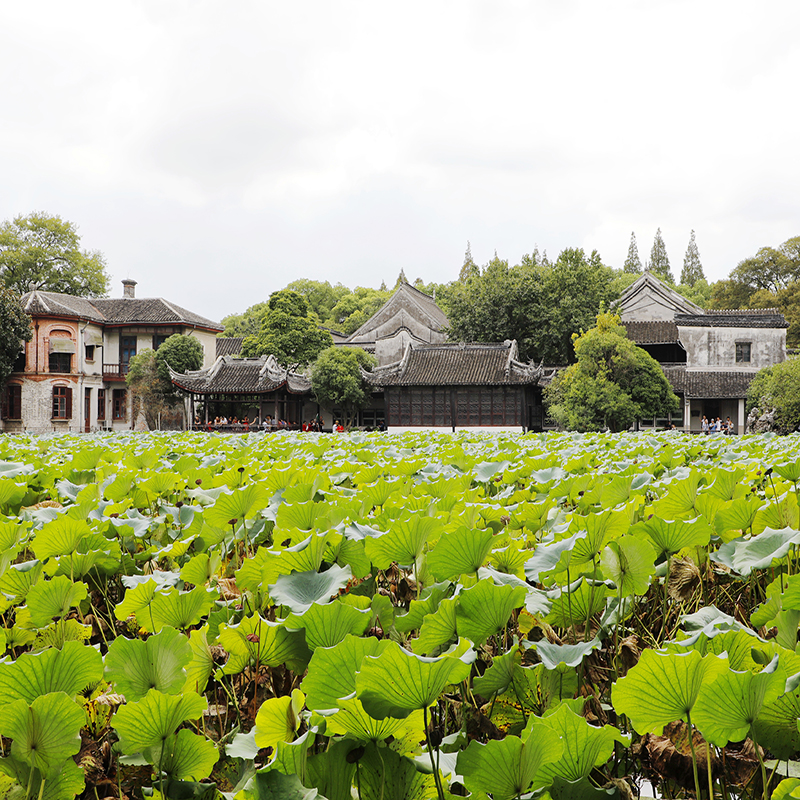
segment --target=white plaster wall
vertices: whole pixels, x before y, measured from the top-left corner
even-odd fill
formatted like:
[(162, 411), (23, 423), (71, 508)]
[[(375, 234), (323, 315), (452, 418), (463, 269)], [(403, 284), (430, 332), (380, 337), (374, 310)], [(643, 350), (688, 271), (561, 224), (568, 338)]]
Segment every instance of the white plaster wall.
[[(784, 361), (786, 357), (786, 328), (756, 328), (679, 326), (678, 331), (679, 339), (687, 353), (687, 368), (714, 369), (729, 371), (754, 371)], [(735, 359), (737, 342), (751, 342), (751, 361), (737, 363)]]
[[(22, 386), (21, 397), (22, 408), (23, 430), (34, 433), (61, 432), (78, 432), (80, 423), (80, 410), (75, 404), (83, 401), (79, 393), (77, 381), (61, 379), (25, 380)], [(73, 391), (73, 412), (72, 419), (63, 421), (52, 419), (52, 393), (54, 385), (65, 385), (71, 387)]]

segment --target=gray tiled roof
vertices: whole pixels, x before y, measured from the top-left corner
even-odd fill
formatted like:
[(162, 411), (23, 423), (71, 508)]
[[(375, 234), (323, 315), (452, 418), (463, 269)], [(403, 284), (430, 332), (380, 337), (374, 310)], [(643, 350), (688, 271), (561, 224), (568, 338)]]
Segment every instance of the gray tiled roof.
[(243, 339), (242, 337), (225, 337), (219, 336), (216, 340), (216, 357), (230, 355), (240, 355)]
[(218, 331), (223, 330), (222, 326), (215, 322), (161, 298), (116, 298), (112, 299), (99, 299), (91, 301), (103, 315), (107, 323), (114, 324), (167, 324), (171, 323), (195, 326)]
[(706, 399), (729, 398), (742, 398), (746, 397), (748, 387), (758, 372), (732, 371), (725, 372), (719, 371), (702, 371), (688, 370), (684, 367), (665, 367), (663, 370), (674, 391), (685, 395), (691, 398)]
[(48, 315), (72, 317), (94, 321), (100, 323), (106, 320), (89, 299), (66, 294), (42, 291), (36, 290), (23, 295), (21, 299), (23, 307), (28, 314), (35, 315)]
[(735, 310), (721, 310), (707, 311), (702, 314), (675, 314), (675, 323), (679, 326), (704, 327), (772, 328), (787, 328), (788, 324), (782, 313), (775, 309), (737, 309)]
[(289, 371), (281, 367), (272, 355), (255, 358), (237, 358), (230, 356), (219, 356), (211, 368), (183, 373), (170, 372), (173, 384), (182, 389), (197, 394), (214, 394), (219, 393), (242, 394), (259, 394), (272, 392), (281, 388), (296, 394), (308, 394), (311, 390), (311, 382), (306, 376)]
[(222, 326), (217, 323), (161, 298), (117, 298), (113, 299), (87, 298), (38, 290), (24, 294), (21, 301), (27, 313), (37, 315), (52, 315), (72, 317), (91, 320), (107, 325), (130, 324), (172, 324), (185, 325), (217, 331), (222, 330)]
[(365, 376), (373, 386), (492, 385), (536, 384), (541, 372), (539, 368), (518, 361), (516, 340), (497, 344), (465, 344), (409, 345), (401, 361), (378, 368)]
[(674, 343), (678, 341), (678, 327), (673, 321), (629, 321), (622, 323), (626, 330), (629, 338), (638, 345), (647, 344), (661, 344)]

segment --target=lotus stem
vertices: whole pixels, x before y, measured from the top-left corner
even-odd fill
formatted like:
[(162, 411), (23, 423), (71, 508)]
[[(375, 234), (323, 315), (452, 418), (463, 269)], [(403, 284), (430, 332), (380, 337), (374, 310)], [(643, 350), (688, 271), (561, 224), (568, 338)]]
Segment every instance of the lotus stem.
[(433, 754), (433, 749), (428, 726), (428, 708), (426, 703), (423, 707), (423, 709), (425, 736), (428, 749), (429, 757), (439, 800), (445, 800), (443, 789), (441, 785), (440, 778)]
[(766, 768), (758, 743), (752, 730), (751, 731), (751, 737), (761, 770), (762, 780), (762, 787), (763, 791), (762, 794), (763, 800), (767, 800), (769, 796), (768, 791), (769, 781), (767, 777)]
[(707, 780), (708, 780), (709, 800), (713, 800), (714, 796), (712, 767), (711, 750), (712, 744), (706, 740)]
[(695, 785), (696, 796), (699, 800), (700, 796), (700, 787), (696, 756), (693, 739), (693, 727), (689, 711), (687, 711), (687, 721), (689, 732), (689, 740), (692, 762), (694, 783)]

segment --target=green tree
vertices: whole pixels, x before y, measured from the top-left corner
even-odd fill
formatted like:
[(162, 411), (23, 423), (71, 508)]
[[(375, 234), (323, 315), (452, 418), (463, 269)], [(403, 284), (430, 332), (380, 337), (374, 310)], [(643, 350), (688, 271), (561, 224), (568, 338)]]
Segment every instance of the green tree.
[(348, 335), (353, 333), (381, 308), (391, 295), (391, 291), (374, 289), (365, 287), (356, 287), (353, 291), (342, 296), (330, 312), (329, 326)]
[(650, 271), (661, 277), (670, 283), (674, 285), (674, 278), (672, 274), (669, 260), (660, 228), (658, 228), (656, 233), (651, 251), (649, 263), (648, 267)]
[(232, 314), (225, 317), (221, 321), (224, 329), (220, 336), (228, 338), (241, 338), (257, 335), (260, 331), (264, 315), (268, 309), (268, 302), (264, 301), (253, 305), (240, 314)]
[(169, 372), (169, 368), (176, 372), (181, 373), (192, 370), (197, 370), (202, 367), (204, 356), (203, 346), (197, 338), (190, 335), (174, 334), (166, 339), (159, 347), (156, 353), (157, 370), (162, 382), (164, 396), (176, 398), (179, 396), (174, 389)]
[(242, 344), (242, 355), (247, 356), (255, 356), (271, 354), (284, 366), (293, 369), (306, 365), (315, 359), (321, 351), (333, 344), (331, 333), (319, 328), (315, 317), (311, 317), (308, 303), (305, 297), (297, 293), (285, 289), (273, 293), (269, 298), (267, 311), (264, 315), (260, 331), (257, 335), (246, 337)]
[(480, 275), (480, 269), (474, 261), (471, 251), (471, 246), (468, 240), (463, 263), (458, 276), (459, 282), (464, 283), (471, 278), (476, 277)]
[(684, 285), (693, 287), (698, 281), (706, 279), (704, 273), (695, 239), (695, 233), (692, 229), (684, 260), (680, 282)]
[(19, 355), (21, 342), (30, 340), (32, 336), (31, 323), (30, 317), (24, 312), (18, 294), (0, 285), (0, 389), (2, 389), (11, 373)]
[(335, 286), (326, 281), (319, 281), (308, 279), (298, 279), (290, 283), (284, 288), (302, 295), (307, 299), (311, 313), (316, 314), (321, 324), (328, 325), (332, 319), (332, 310), (343, 297), (352, 293), (349, 288), (338, 282)]
[(675, 288), (681, 295), (703, 308), (709, 308), (712, 294), (712, 287), (704, 278), (700, 278), (692, 286), (682, 283)]
[(0, 281), (20, 295), (35, 289), (89, 297), (103, 296), (107, 293), (109, 280), (103, 255), (98, 251), (80, 250), (80, 239), (75, 225), (56, 216), (51, 216), (42, 212), (35, 212), (26, 216), (19, 215), (11, 221), (6, 220), (0, 227)]
[(545, 398), (549, 408), (549, 413), (561, 426), (572, 430), (589, 431), (607, 428), (613, 431), (626, 430), (638, 418), (663, 416), (679, 410), (679, 403), (658, 363), (647, 353), (629, 340), (618, 316), (608, 313), (599, 313), (596, 318), (597, 326), (573, 338), (577, 361), (557, 376), (545, 390)]
[(790, 357), (786, 361), (761, 370), (751, 383), (748, 389), (746, 405), (748, 413), (756, 408), (756, 415), (762, 419), (760, 430), (770, 429), (785, 434), (797, 431), (800, 427), (800, 357)]
[(363, 378), (362, 369), (369, 371), (376, 363), (373, 356), (360, 348), (339, 347), (331, 346), (321, 352), (312, 367), (311, 375), (312, 389), (319, 403), (326, 409), (341, 408), (343, 416), (343, 425), (348, 429), (353, 425), (359, 412), (369, 401), (371, 397), (369, 388)]
[(777, 248), (763, 246), (756, 255), (741, 262), (732, 270), (730, 278), (753, 291), (761, 289), (777, 292), (795, 281), (800, 280), (800, 237), (795, 237), (785, 242)]
[(641, 261), (638, 252), (638, 248), (635, 235), (635, 232), (632, 232), (628, 253), (623, 268), (623, 272), (631, 274), (641, 274), (643, 270)]
[(131, 359), (126, 379), (127, 384), (131, 391), (133, 399), (132, 419), (137, 420), (140, 409), (144, 414), (149, 430), (160, 430), (162, 417), (169, 404), (166, 392), (171, 392), (171, 381), (168, 389), (159, 370), (156, 351), (150, 348), (146, 348), (138, 353)]

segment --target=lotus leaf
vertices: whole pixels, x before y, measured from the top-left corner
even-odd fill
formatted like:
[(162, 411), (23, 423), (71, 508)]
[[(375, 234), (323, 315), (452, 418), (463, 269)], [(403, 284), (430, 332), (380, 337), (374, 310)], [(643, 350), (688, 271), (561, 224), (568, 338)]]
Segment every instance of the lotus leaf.
[(579, 666), (587, 655), (602, 646), (598, 637), (589, 641), (573, 644), (565, 644), (559, 645), (543, 640), (533, 644), (544, 666), (549, 670), (556, 670), (562, 665), (572, 668)]
[(89, 595), (86, 585), (82, 583), (74, 583), (68, 578), (64, 576), (58, 576), (49, 581), (38, 582), (29, 589), (27, 597), (27, 606), (29, 610), (31, 624), (37, 628), (45, 628), (53, 618), (62, 618), (69, 614), (71, 608), (77, 605)]
[(192, 655), (191, 660), (186, 666), (186, 679), (184, 691), (204, 692), (208, 681), (214, 670), (213, 654), (208, 643), (209, 624), (190, 633), (189, 642)]
[(168, 737), (160, 744), (146, 749), (143, 753), (150, 763), (156, 766), (173, 779), (198, 781), (209, 776), (220, 756), (213, 742), (188, 730), (184, 729)]
[(405, 718), (414, 710), (424, 708), (432, 704), (448, 684), (461, 682), (469, 675), (471, 664), (454, 655), (444, 655), (438, 658), (425, 658), (406, 651), (394, 642), (390, 642), (380, 655), (364, 657), (356, 677), (356, 693), (368, 714), (379, 720), (389, 716)]
[(640, 532), (646, 533), (658, 553), (672, 555), (687, 547), (704, 546), (708, 545), (712, 531), (706, 522), (702, 518), (686, 521), (680, 520), (670, 521), (654, 516), (645, 522), (639, 523), (630, 531), (635, 535)]
[(115, 716), (115, 726), (120, 736), (122, 751), (126, 753), (136, 753), (152, 747), (160, 750), (162, 742), (172, 735), (182, 722), (199, 718), (208, 705), (206, 699), (194, 693), (184, 693), (179, 696), (165, 694), (155, 689), (150, 689), (143, 699), (120, 707)]
[(413, 761), (398, 754), (390, 748), (381, 747), (373, 742), (369, 742), (359, 763), (359, 780), (361, 800), (429, 800), (435, 793), (434, 778), (430, 775), (425, 775), (417, 770)]
[(291, 669), (302, 671), (310, 656), (302, 631), (290, 631), (283, 624), (268, 621), (256, 614), (246, 617), (239, 624), (221, 624), (219, 635), (219, 642), (229, 654), (228, 661), (223, 669), (224, 674), (236, 674), (242, 671), (247, 665), (276, 667), (284, 663)]
[(281, 575), (274, 584), (269, 585), (269, 593), (276, 604), (286, 606), (295, 614), (302, 614), (314, 604), (321, 601), (327, 602), (342, 589), (346, 586), (352, 577), (350, 568), (333, 565), (330, 569), (321, 573), (311, 571)]
[(116, 690), (130, 701), (142, 699), (150, 689), (157, 689), (166, 694), (176, 694), (182, 690), (186, 681), (185, 667), (192, 659), (192, 649), (187, 638), (171, 627), (164, 627), (160, 632), (144, 641), (119, 637), (110, 644), (105, 661), (105, 674), (108, 681), (114, 683)]
[(623, 597), (645, 594), (648, 590), (653, 573), (656, 553), (647, 540), (631, 535), (625, 535), (610, 543), (603, 552), (601, 562), (604, 574), (616, 584), (617, 594)]
[(457, 756), (457, 772), (463, 776), (463, 782), (469, 791), (490, 793), (495, 800), (511, 800), (536, 787), (549, 785), (549, 779), (539, 779), (539, 774), (543, 766), (558, 760), (563, 752), (563, 745), (556, 731), (544, 726), (538, 726), (526, 741), (511, 735), (501, 740), (494, 740), (484, 744), (474, 741)]
[(366, 539), (366, 553), (374, 565), (380, 569), (387, 569), (394, 561), (406, 569), (418, 561), (430, 536), (441, 528), (441, 522), (433, 517), (427, 517), (415, 512), (404, 519), (397, 520), (390, 530), (379, 537)]
[(156, 593), (147, 609), (141, 609), (136, 612), (137, 621), (143, 629), (156, 633), (166, 626), (183, 630), (200, 622), (209, 612), (215, 602), (216, 592), (208, 591), (202, 586), (197, 586), (189, 591), (180, 591), (175, 588), (167, 589)]
[(294, 739), (300, 724), (300, 714), (305, 701), (305, 696), (300, 690), (296, 689), (288, 696), (271, 698), (262, 703), (255, 720), (255, 743), (261, 748), (271, 747), (275, 748), (279, 742), (289, 742)]
[(456, 611), (458, 603), (458, 598), (447, 598), (440, 602), (436, 611), (425, 616), (421, 625), (418, 638), (412, 641), (412, 650), (417, 653), (425, 655), (431, 653), (445, 645), (452, 643), (457, 637), (457, 624)]
[(234, 489), (231, 494), (221, 494), (214, 505), (205, 511), (204, 516), (207, 523), (220, 528), (231, 527), (231, 520), (241, 521), (251, 517), (256, 513), (268, 505), (268, 497), (265, 489), (259, 484), (252, 484), (240, 489)]
[[(28, 763), (13, 757), (0, 758), (0, 775), (6, 776), (15, 786), (8, 795), (0, 795), (5, 800), (22, 800), (26, 793), (26, 787), (30, 787), (31, 796), (47, 800), (71, 800), (85, 789), (85, 779), (83, 770), (71, 759), (66, 759), (59, 770), (46, 776), (43, 786), (41, 771), (30, 767)], [(0, 792), (4, 789), (0, 783)]]
[(79, 731), (85, 720), (84, 711), (64, 692), (53, 692), (36, 698), (29, 704), (24, 700), (17, 700), (7, 704), (0, 719), (0, 734), (12, 739), (11, 756), (38, 770), (46, 778), (61, 771), (64, 761), (81, 749)]
[(456, 607), (456, 619), (458, 634), (465, 637), (476, 644), (480, 644), (490, 636), (505, 628), (513, 611), (523, 606), (528, 592), (524, 587), (507, 585), (499, 586), (490, 580), (481, 580), (474, 586), (462, 592), (458, 597), (458, 603)]
[(102, 676), (103, 662), (99, 653), (76, 642), (66, 642), (61, 650), (52, 648), (35, 655), (26, 653), (13, 662), (0, 663), (0, 707), (22, 698), (29, 705), (38, 697), (47, 695), (54, 692), (62, 692), (71, 697), (85, 687), (100, 680)]
[(319, 647), (330, 647), (340, 643), (349, 633), (358, 636), (363, 635), (370, 624), (371, 614), (340, 602), (334, 602), (324, 605), (314, 603), (299, 615), (293, 614), (286, 618), (285, 624), (288, 629), (304, 629), (306, 644), (313, 650)]
[(443, 534), (427, 557), (427, 567), (438, 581), (455, 580), (463, 574), (476, 573), (478, 569), (485, 561), (492, 547), (493, 535), (491, 529), (471, 529), (462, 527), (454, 531)]
[(737, 538), (724, 544), (715, 552), (710, 554), (711, 560), (724, 565), (742, 576), (749, 576), (753, 570), (769, 568), (774, 561), (783, 559), (792, 547), (800, 541), (800, 531), (790, 528), (775, 530), (768, 528), (748, 540), (743, 537)]
[(301, 685), (302, 690), (306, 693), (306, 703), (309, 709), (331, 709), (337, 707), (339, 698), (351, 695), (356, 687), (356, 674), (366, 656), (374, 656), (383, 652), (389, 645), (389, 641), (372, 638), (359, 638), (348, 634), (340, 643), (333, 647), (316, 649), (308, 665), (308, 672)]

